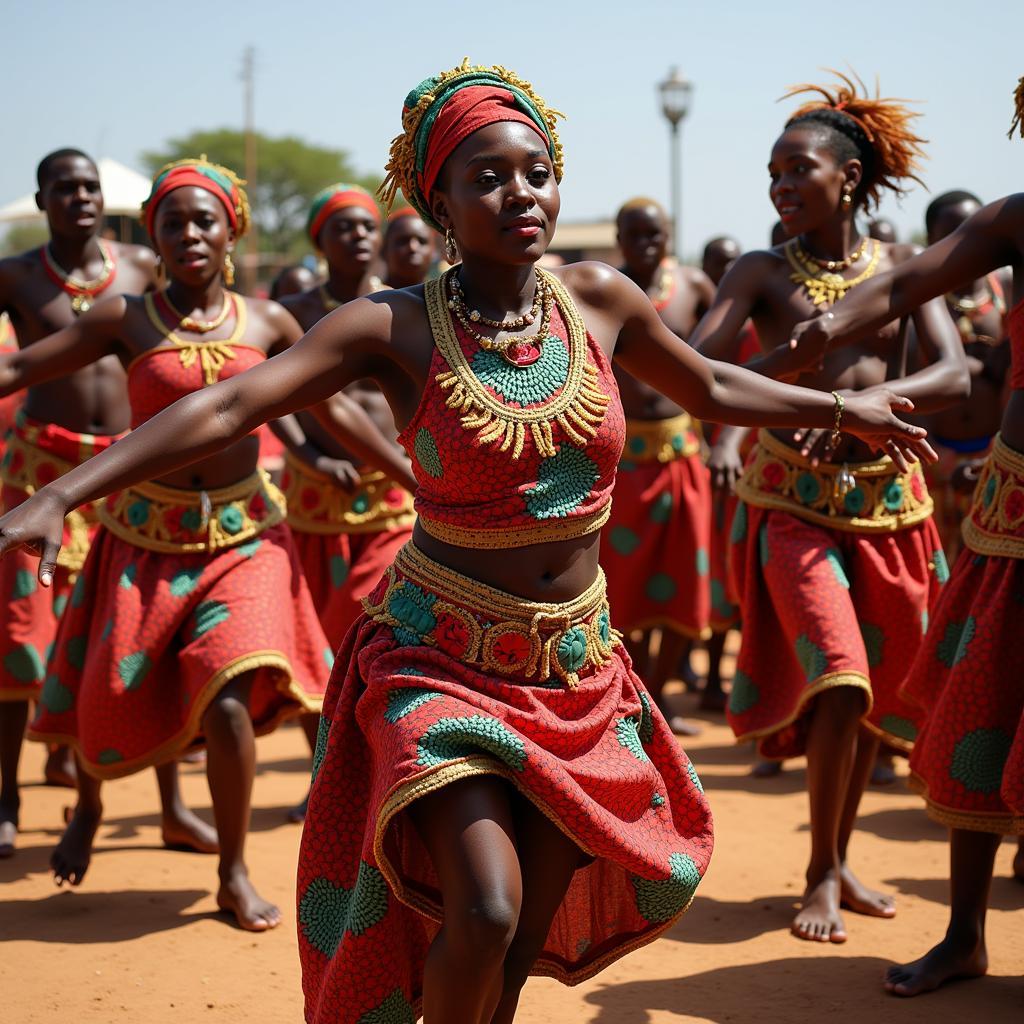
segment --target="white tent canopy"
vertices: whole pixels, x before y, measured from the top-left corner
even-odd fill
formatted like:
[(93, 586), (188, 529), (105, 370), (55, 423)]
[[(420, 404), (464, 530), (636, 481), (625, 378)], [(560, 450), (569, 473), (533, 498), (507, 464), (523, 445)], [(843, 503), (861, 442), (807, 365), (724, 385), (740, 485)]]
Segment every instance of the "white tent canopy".
[[(149, 178), (111, 158), (102, 158), (97, 163), (105, 204), (105, 215), (136, 217), (142, 202), (149, 194), (151, 183)], [(37, 209), (33, 192), (0, 207), (0, 223), (21, 222), (43, 222), (44, 214)]]

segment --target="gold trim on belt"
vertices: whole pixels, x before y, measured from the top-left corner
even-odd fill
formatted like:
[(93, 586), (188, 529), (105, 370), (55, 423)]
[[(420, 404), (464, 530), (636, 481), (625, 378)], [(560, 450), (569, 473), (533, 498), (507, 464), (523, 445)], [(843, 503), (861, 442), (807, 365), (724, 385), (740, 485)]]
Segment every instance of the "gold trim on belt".
[(997, 435), (991, 452), (986, 460), (973, 494), (971, 510), (962, 525), (962, 533), (966, 546), (976, 553), (999, 557), (1024, 558), (1024, 454), (1010, 447)]
[(789, 512), (806, 520), (836, 529), (862, 533), (893, 532), (904, 529), (926, 520), (933, 513), (933, 504), (919, 463), (913, 463), (907, 473), (901, 473), (888, 457), (876, 461), (845, 464), (821, 463), (816, 466), (763, 428), (736, 488), (737, 496), (752, 506)]
[(654, 462), (667, 463), (701, 453), (701, 443), (695, 422), (689, 414), (685, 412), (671, 418), (651, 420), (626, 419), (626, 440), (622, 459), (626, 462)]

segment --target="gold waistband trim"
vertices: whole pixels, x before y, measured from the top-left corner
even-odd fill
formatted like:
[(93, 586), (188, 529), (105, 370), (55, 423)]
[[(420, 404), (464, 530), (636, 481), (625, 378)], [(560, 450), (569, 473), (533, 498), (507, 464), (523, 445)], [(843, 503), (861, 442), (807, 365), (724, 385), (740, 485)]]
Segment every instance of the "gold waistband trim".
[(655, 461), (667, 463), (701, 453), (701, 442), (696, 423), (686, 411), (674, 417), (657, 420), (626, 419), (626, 437), (623, 460), (627, 462), (644, 462)]
[(412, 494), (381, 471), (368, 471), (361, 474), (360, 484), (353, 492), (346, 492), (329, 476), (301, 462), (291, 453), (286, 451), (283, 490), (287, 503), (287, 522), (298, 532), (325, 534), (384, 532), (411, 526), (415, 521)]
[(364, 611), (376, 621), (391, 626), (400, 642), (438, 647), (465, 663), (480, 666), (485, 672), (534, 680), (533, 686), (560, 680), (572, 690), (578, 686), (581, 672), (606, 664), (621, 637), (611, 626), (603, 571), (585, 592), (568, 602), (542, 603), (525, 600), (467, 577), (429, 558), (410, 541), (401, 549), (383, 581), (363, 603)]
[(577, 538), (601, 529), (609, 519), (611, 512), (611, 498), (601, 508), (584, 515), (549, 519), (539, 523), (522, 526), (509, 525), (498, 528), (464, 527), (433, 519), (420, 511), (417, 520), (418, 524), (429, 534), (437, 539), (455, 546), (477, 549), (505, 549)]
[(201, 553), (230, 548), (252, 539), (285, 519), (285, 498), (262, 469), (236, 484), (224, 488), (202, 491), (173, 488), (150, 482), (130, 487), (108, 499), (99, 508), (99, 519), (103, 526), (118, 537), (140, 548), (163, 553)]
[[(742, 500), (753, 506), (790, 512), (806, 520), (840, 530), (864, 533), (893, 532), (908, 528), (927, 519), (934, 507), (919, 463), (913, 463), (907, 473), (901, 473), (889, 458), (845, 465), (826, 463), (812, 466), (810, 461), (762, 428), (735, 492)], [(851, 475), (849, 490), (840, 485), (844, 470)]]
[(973, 493), (971, 509), (962, 526), (962, 533), (966, 546), (978, 554), (1000, 557), (1024, 558), (1024, 454), (1010, 447), (997, 434), (992, 450), (985, 463)]

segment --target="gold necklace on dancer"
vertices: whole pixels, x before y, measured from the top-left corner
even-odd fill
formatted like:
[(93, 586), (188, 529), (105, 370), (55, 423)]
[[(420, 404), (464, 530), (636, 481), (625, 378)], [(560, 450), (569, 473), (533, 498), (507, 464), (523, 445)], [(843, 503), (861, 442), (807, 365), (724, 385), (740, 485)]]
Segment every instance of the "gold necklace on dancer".
[(49, 242), (40, 249), (44, 270), (52, 282), (57, 285), (70, 297), (72, 310), (75, 315), (80, 315), (90, 309), (95, 299), (112, 284), (116, 276), (116, 262), (113, 251), (99, 238), (97, 242), (103, 262), (101, 272), (97, 278), (90, 280), (79, 279), (64, 271), (53, 256)]
[(676, 282), (676, 276), (674, 270), (676, 264), (675, 260), (670, 258), (662, 262), (656, 292), (650, 296), (654, 308), (659, 312), (667, 307), (675, 292)]
[(166, 289), (158, 293), (159, 298), (173, 317), (177, 319), (179, 328), (196, 333), (204, 334), (216, 329), (225, 323), (232, 308), (229, 292), (225, 291), (221, 310), (212, 320), (203, 321), (181, 313), (171, 300)]
[[(790, 280), (804, 288), (810, 301), (817, 307), (826, 303), (832, 305), (843, 298), (847, 292), (873, 276), (876, 271), (881, 255), (881, 241), (865, 238), (860, 247), (842, 261), (819, 261), (807, 253), (800, 244), (799, 239), (795, 238), (785, 244), (784, 251), (792, 270)], [(852, 266), (862, 258), (871, 241), (874, 245), (868, 264), (860, 274), (850, 279), (843, 278), (834, 268), (845, 269)]]
[[(456, 274), (452, 273), (447, 279), (449, 294), (447, 304), (466, 332), (483, 350), (498, 353), (509, 365), (522, 369), (535, 363), (542, 356), (542, 347), (550, 332), (551, 317), (554, 306), (554, 296), (538, 272), (533, 303), (528, 312), (510, 320), (496, 321), (485, 317), (476, 310), (469, 310)], [(533, 323), (538, 311), (542, 314), (540, 328), (535, 334), (525, 337), (519, 334), (512, 334), (500, 340), (486, 337), (476, 330), (472, 323), (481, 322), (498, 330), (519, 331)]]
[(1006, 315), (1005, 303), (995, 291), (987, 277), (984, 279), (985, 293), (980, 299), (977, 293), (967, 296), (962, 296), (951, 292), (945, 294), (946, 301), (955, 317), (956, 324), (964, 344), (979, 342), (990, 345), (998, 344), (999, 339), (986, 335), (977, 333), (974, 326), (976, 321), (989, 312), (994, 309), (1001, 319)]
[[(327, 312), (330, 312), (345, 304), (345, 303), (335, 298), (328, 290), (326, 283), (323, 283), (318, 286), (318, 293), (322, 304)], [(378, 276), (374, 275), (369, 278), (368, 282), (370, 289), (367, 294), (371, 294), (388, 288)]]

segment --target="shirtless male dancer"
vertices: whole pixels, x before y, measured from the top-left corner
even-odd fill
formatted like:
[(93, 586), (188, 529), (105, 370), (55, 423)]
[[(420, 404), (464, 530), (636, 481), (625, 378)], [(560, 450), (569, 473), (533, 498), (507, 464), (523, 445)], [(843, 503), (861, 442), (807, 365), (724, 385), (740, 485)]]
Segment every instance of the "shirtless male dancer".
[[(22, 349), (66, 326), (100, 297), (142, 293), (155, 284), (157, 260), (150, 248), (102, 240), (103, 198), (95, 162), (77, 149), (60, 149), (45, 156), (37, 167), (37, 205), (46, 215), (51, 240), (45, 246), (0, 261), (0, 313), (8, 313)], [(39, 698), (58, 621), (88, 548), (91, 520), (80, 511), (67, 518), (66, 544), (52, 589), (35, 585), (34, 559), (24, 551), (0, 562), (0, 597), (5, 604), (0, 647), (0, 858), (14, 853), (20, 805), (17, 771), (30, 702)], [(36, 489), (103, 448), (129, 427), (125, 374), (116, 358), (109, 357), (56, 381), (27, 389), (1, 469), (3, 512), (13, 508)], [(215, 831), (184, 807), (178, 790), (176, 766), (172, 763), (158, 769), (164, 843), (211, 853), (218, 849)], [(45, 777), (59, 784), (74, 786), (73, 761), (64, 747), (50, 754)]]

